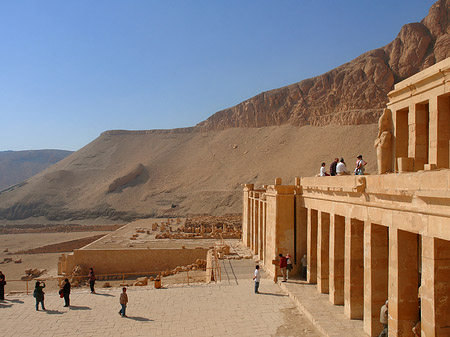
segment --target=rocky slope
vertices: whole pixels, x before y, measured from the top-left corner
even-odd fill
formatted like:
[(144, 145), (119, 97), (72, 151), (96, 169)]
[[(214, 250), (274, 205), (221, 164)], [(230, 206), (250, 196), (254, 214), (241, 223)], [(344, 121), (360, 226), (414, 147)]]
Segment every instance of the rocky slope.
[(0, 191), (6, 188), (19, 183), (29, 178), (71, 154), (73, 151), (53, 150), (38, 150), (34, 151), (0, 151)]
[(367, 170), (373, 173), (375, 169), (375, 153), (373, 149), (373, 142), (378, 129), (374, 124), (353, 126), (299, 127), (288, 125), (260, 128), (233, 128), (221, 131), (198, 132), (190, 130), (178, 131), (106, 132), (82, 149), (28, 180), (24, 184), (0, 193), (0, 224), (8, 220), (25, 219), (23, 223), (37, 223), (48, 220), (59, 222), (71, 221), (77, 223), (85, 219), (92, 219), (95, 224), (105, 218), (115, 221), (127, 221), (137, 218), (159, 216), (184, 216), (188, 214), (206, 214), (218, 215), (241, 212), (242, 183), (271, 184), (275, 177), (281, 177), (285, 183), (293, 183), (294, 176), (308, 176), (318, 173), (321, 161), (331, 162), (335, 156), (344, 156), (350, 168), (354, 166), (357, 154), (363, 153), (368, 163)]
[(275, 177), (281, 177), (285, 183), (292, 183), (295, 176), (310, 176), (317, 173), (322, 161), (328, 164), (337, 156), (347, 158), (348, 166), (353, 167), (357, 154), (363, 154), (368, 163), (367, 172), (374, 173), (376, 163), (373, 144), (377, 131), (376, 121), (387, 100), (387, 93), (395, 83), (447, 57), (450, 52), (449, 22), (450, 0), (440, 0), (432, 6), (428, 15), (422, 22), (404, 25), (394, 42), (384, 47), (366, 53), (352, 61), (320, 76), (256, 96), (234, 107), (218, 112), (205, 121), (192, 128), (161, 131), (108, 131), (85, 147), (20, 185), (0, 193), (0, 218), (2, 222), (21, 219), (26, 223), (74, 221), (125, 221), (144, 217), (185, 215), (189, 213), (205, 213), (217, 215), (228, 213), (241, 212), (241, 183), (270, 184)]
[(412, 23), (404, 25), (395, 40), (381, 48), (370, 51), (347, 63), (320, 76), (302, 81), (282, 88), (264, 92), (233, 107), (217, 112), (205, 121), (198, 124), (196, 128), (208, 130), (221, 130), (233, 127), (259, 127), (280, 125), (287, 123), (298, 126), (309, 125), (321, 126), (330, 124), (349, 125), (375, 123), (387, 101), (387, 93), (392, 89), (394, 84), (450, 56), (449, 14), (450, 10), (450, 0), (439, 0), (431, 8), (428, 15), (419, 23)]

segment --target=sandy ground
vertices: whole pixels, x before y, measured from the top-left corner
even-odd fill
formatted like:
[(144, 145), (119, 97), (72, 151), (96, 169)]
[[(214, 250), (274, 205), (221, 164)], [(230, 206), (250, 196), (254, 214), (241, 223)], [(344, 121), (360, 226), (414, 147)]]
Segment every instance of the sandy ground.
[(70, 233), (44, 233), (22, 234), (12, 234), (0, 235), (0, 262), (7, 258), (11, 258), (14, 260), (22, 259), (22, 263), (16, 263), (12, 262), (0, 264), (0, 270), (5, 274), (8, 283), (7, 287), (7, 291), (23, 290), (26, 286), (24, 281), (12, 281), (21, 279), (19, 278), (24, 275), (24, 271), (31, 268), (44, 269), (48, 271), (42, 277), (57, 277), (57, 267), (58, 259), (62, 253), (32, 254), (15, 254), (9, 255), (3, 250), (7, 249), (11, 253), (21, 250), (29, 249), (56, 243), (59, 243), (71, 240), (88, 237), (98, 234), (106, 234), (111, 232), (72, 232)]

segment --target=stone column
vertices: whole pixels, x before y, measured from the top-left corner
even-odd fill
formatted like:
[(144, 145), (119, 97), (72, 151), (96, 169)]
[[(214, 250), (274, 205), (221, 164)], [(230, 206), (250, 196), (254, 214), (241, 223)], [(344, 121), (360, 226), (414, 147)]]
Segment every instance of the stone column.
[(250, 191), (252, 191), (255, 185), (251, 184), (246, 184), (244, 185), (243, 194), (243, 212), (242, 235), (242, 240), (244, 244), (248, 247), (250, 247), (250, 219), (251, 215), (250, 204), (251, 201), (250, 196)]
[(416, 234), (400, 230), (389, 228), (389, 325), (389, 337), (402, 336), (412, 336), (412, 329), (418, 317), (419, 312), (418, 307), (418, 235)]
[(320, 211), (318, 215), (318, 226), (317, 249), (317, 288), (320, 293), (329, 293), (329, 240), (330, 218), (330, 214)]
[(296, 213), (297, 219), (296, 224), (297, 222), (297, 238), (296, 242), (297, 246), (296, 250), (297, 252), (297, 264), (300, 271), (301, 271), (301, 260), (304, 255), (307, 255), (307, 243), (308, 233), (307, 229), (308, 217), (308, 213), (307, 209), (301, 206), (298, 206), (299, 202), (297, 196), (297, 209)]
[(410, 108), (408, 117), (409, 131), (409, 150), (408, 156), (414, 158), (414, 171), (423, 170), (424, 168), (424, 164), (428, 163), (428, 122), (429, 117), (428, 108), (428, 104), (413, 104)]
[(450, 129), (450, 99), (447, 95), (430, 99), (429, 104), (429, 142), (430, 146), (429, 151), (429, 164), (436, 164), (437, 168), (449, 168), (449, 151)]
[(260, 218), (259, 216), (260, 206), (259, 193), (255, 193), (254, 208), (254, 217), (253, 222), (254, 220), (254, 231), (253, 235), (254, 239), (253, 254), (258, 256), (259, 252), (259, 244), (258, 246), (259, 240), (259, 223)]
[(307, 279), (308, 283), (312, 283), (313, 284), (317, 283), (317, 236), (318, 218), (318, 214), (317, 210), (308, 209), (307, 232), (308, 241), (308, 245), (307, 250), (308, 250), (307, 257)]
[(380, 322), (380, 310), (388, 298), (388, 264), (389, 260), (388, 239), (388, 228), (380, 225), (372, 224), (369, 222), (364, 222), (364, 245), (365, 249), (364, 254), (364, 279), (365, 283), (364, 294), (364, 331), (370, 336), (378, 336), (382, 330), (382, 325)]
[(264, 242), (263, 234), (264, 210), (264, 203), (262, 200), (262, 194), (260, 194), (259, 204), (258, 215), (259, 213), (258, 228), (258, 256), (259, 260), (263, 260), (263, 256)]
[(422, 266), (421, 307), (422, 309), (421, 322), (422, 335), (427, 337), (446, 336), (450, 336), (450, 300), (449, 296), (450, 292), (450, 241), (427, 237), (422, 237)]
[(340, 305), (344, 304), (344, 258), (345, 236), (345, 218), (338, 215), (330, 216), (330, 242), (329, 287), (329, 298), (330, 302), (336, 305)]
[(347, 317), (351, 319), (363, 319), (364, 301), (364, 251), (363, 242), (364, 224), (362, 221), (352, 218), (345, 218), (345, 262), (344, 269), (345, 273), (344, 286), (344, 312)]

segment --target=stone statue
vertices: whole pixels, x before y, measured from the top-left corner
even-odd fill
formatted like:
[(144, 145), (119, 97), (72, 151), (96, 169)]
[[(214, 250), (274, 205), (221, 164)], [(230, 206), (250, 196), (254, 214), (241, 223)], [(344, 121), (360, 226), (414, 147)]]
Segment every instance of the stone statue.
[(388, 172), (392, 172), (392, 113), (390, 109), (384, 109), (383, 113), (379, 119), (379, 129), (377, 137), (375, 141), (374, 146), (377, 152), (377, 156), (378, 174), (383, 174)]

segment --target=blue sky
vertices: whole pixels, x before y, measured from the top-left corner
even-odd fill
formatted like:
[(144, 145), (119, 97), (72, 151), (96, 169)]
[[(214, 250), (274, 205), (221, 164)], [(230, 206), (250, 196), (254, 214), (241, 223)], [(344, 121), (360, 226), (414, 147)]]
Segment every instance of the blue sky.
[(183, 0), (139, 0), (16, 1), (0, 0), (0, 130), (0, 150), (58, 149), (77, 150), (96, 138), (103, 131), (113, 129), (162, 129), (192, 126), (220, 110), (234, 105), (261, 92), (291, 84), (323, 73), (351, 60), (365, 52), (386, 45), (395, 38), (403, 24), (421, 21), (435, 1), (421, 0), (322, 0)]

